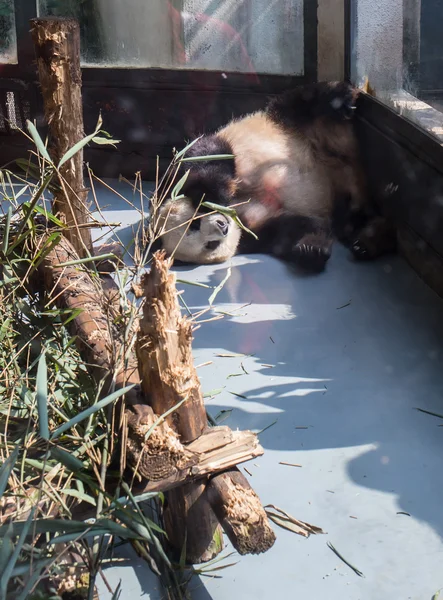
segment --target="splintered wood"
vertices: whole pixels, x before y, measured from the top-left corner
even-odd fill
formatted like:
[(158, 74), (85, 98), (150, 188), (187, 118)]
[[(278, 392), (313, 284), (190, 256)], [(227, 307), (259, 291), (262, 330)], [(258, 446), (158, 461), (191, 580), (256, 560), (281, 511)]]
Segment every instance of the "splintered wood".
[(201, 393), (199, 381), (192, 357), (192, 323), (181, 316), (175, 285), (175, 275), (169, 271), (170, 261), (165, 259), (164, 255), (156, 253), (152, 265), (151, 272), (144, 277), (142, 284), (145, 300), (143, 315), (140, 325), (140, 336), (137, 350), (144, 392), (151, 399), (150, 403), (156, 414), (162, 414), (171, 409), (184, 400), (182, 404), (168, 416), (167, 422), (179, 432), (182, 442), (191, 442), (201, 435), (207, 427), (206, 413)]
[(144, 297), (143, 316), (140, 322), (137, 345), (137, 351), (143, 391), (157, 415), (167, 413), (166, 421), (156, 430), (149, 421), (140, 426), (138, 441), (133, 438), (130, 443), (143, 448), (139, 461), (139, 474), (150, 480), (143, 490), (149, 491), (169, 489), (167, 507), (165, 511), (165, 526), (172, 545), (178, 553), (186, 542), (187, 562), (202, 562), (217, 554), (222, 549), (222, 539), (218, 525), (219, 521), (236, 549), (242, 554), (264, 552), (274, 544), (275, 537), (260, 501), (244, 477), (234, 466), (263, 454), (256, 435), (248, 431), (232, 431), (227, 427), (208, 428), (204, 402), (192, 355), (192, 323), (181, 314), (177, 298), (174, 274), (169, 271), (171, 261), (166, 258), (164, 252), (157, 252), (153, 257), (151, 271), (141, 281)]

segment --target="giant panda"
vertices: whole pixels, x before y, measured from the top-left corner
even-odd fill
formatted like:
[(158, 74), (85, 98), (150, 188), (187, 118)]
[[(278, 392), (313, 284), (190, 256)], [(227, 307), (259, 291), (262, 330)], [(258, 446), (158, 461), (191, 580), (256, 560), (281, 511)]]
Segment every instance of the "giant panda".
[[(394, 249), (395, 239), (390, 224), (375, 212), (375, 207), (369, 202), (352, 119), (359, 91), (346, 82), (325, 82), (301, 86), (271, 99), (265, 109), (232, 121), (213, 134), (203, 135), (187, 150), (186, 159), (199, 157), (199, 161), (182, 163), (180, 177), (189, 169), (180, 197), (164, 201), (158, 212), (161, 231), (160, 242), (165, 251), (180, 262), (203, 264), (224, 262), (237, 253), (267, 253), (314, 272), (323, 270), (330, 256), (334, 238), (346, 244), (357, 259), (371, 259)], [(235, 208), (242, 223), (257, 235), (258, 239), (243, 231), (228, 214), (216, 212), (201, 207), (202, 201)], [(234, 158), (202, 161), (200, 157), (231, 154)]]

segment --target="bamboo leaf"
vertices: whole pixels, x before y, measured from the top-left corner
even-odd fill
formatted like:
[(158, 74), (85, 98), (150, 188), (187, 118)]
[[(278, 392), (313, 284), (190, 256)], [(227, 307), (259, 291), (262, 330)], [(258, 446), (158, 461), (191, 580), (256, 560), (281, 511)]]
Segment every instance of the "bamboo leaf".
[[(95, 531), (103, 531), (107, 534), (121, 537), (124, 539), (130, 539), (139, 537), (125, 527), (116, 523), (110, 519), (103, 518), (90, 525), (86, 522), (61, 519), (38, 519), (33, 522), (33, 532), (36, 534), (50, 533), (55, 534), (65, 533), (80, 534), (88, 530)], [(27, 526), (28, 521), (16, 521), (12, 523), (12, 537), (22, 535), (23, 531)], [(4, 535), (10, 524), (0, 526), (0, 539)]]
[(45, 259), (52, 250), (54, 248), (58, 245), (62, 237), (62, 234), (58, 232), (54, 232), (46, 239), (43, 246), (34, 258), (32, 263), (34, 268), (38, 268), (39, 266)]
[(53, 440), (60, 436), (63, 432), (70, 430), (74, 426), (107, 406), (121, 397), (135, 386), (131, 385), (116, 391), (87, 409), (78, 414), (68, 422), (63, 424), (53, 432), (50, 439)]
[(186, 146), (182, 150), (175, 154), (175, 160), (176, 160), (180, 158), (196, 143), (200, 140), (202, 136), (200, 136), (191, 142)]
[(0, 498), (2, 497), (5, 491), (7, 486), (8, 480), (17, 460), (18, 455), (20, 447), (16, 446), (13, 451), (8, 457), (3, 464), (0, 469)]
[(39, 152), (48, 162), (52, 164), (52, 161), (47, 150), (45, 145), (42, 140), (35, 126), (31, 121), (28, 120), (26, 121), (28, 130)]
[(39, 431), (40, 437), (46, 440), (49, 440), (48, 409), (47, 405), (48, 401), (48, 393), (47, 372), (46, 355), (44, 351), (39, 359), (36, 380), (36, 396), (39, 421)]
[[(40, 185), (28, 206), (28, 208), (24, 210), (25, 214), (25, 217), (21, 226), (20, 227), (16, 237), (19, 238), (22, 233), (27, 222), (39, 200), (48, 186), (53, 176), (52, 170), (50, 171), (43, 180)], [(12, 248), (8, 248), (8, 253), (12, 252)], [(16, 240), (14, 247), (18, 243)]]
[(174, 187), (171, 193), (171, 199), (174, 200), (176, 199), (183, 187), (189, 175), (190, 170), (188, 170), (181, 178)]
[(336, 549), (330, 542), (327, 542), (327, 546), (333, 551), (335, 555), (350, 568), (360, 577), (364, 577), (364, 574), (358, 569), (346, 560)]
[(209, 306), (212, 306), (213, 303), (218, 294), (222, 289), (227, 281), (231, 275), (231, 267), (227, 268), (227, 273), (225, 277), (220, 284), (216, 287), (214, 291), (211, 295), (208, 300)]
[(190, 285), (207, 289), (213, 289), (212, 286), (198, 282), (187, 280), (177, 278), (176, 281), (177, 283)]
[(0, 547), (0, 579), (3, 574), (6, 567), (14, 551), (14, 547), (12, 542), (13, 532), (12, 521), (8, 525), (2, 540)]
[(208, 202), (202, 202), (202, 206), (219, 213), (224, 214), (231, 217), (234, 222), (243, 230), (251, 235), (258, 241), (258, 236), (244, 225), (239, 218), (234, 208), (229, 207), (225, 207), (214, 203)]
[(120, 580), (117, 587), (112, 596), (111, 600), (119, 600), (119, 599), (121, 595), (121, 580)]
[(27, 534), (34, 519), (35, 507), (33, 507), (30, 512), (28, 519), (24, 523), (20, 535), (13, 552), (6, 566), (5, 567), (0, 579), (0, 598), (6, 598), (8, 584), (14, 568), (26, 539)]
[(121, 140), (116, 140), (105, 137), (101, 137), (97, 136), (92, 138), (93, 142), (99, 145), (111, 145), (115, 147), (117, 146), (115, 145), (121, 142)]
[(80, 492), (79, 490), (71, 489), (64, 489), (60, 490), (60, 494), (62, 494), (70, 496), (79, 499), (92, 505), (92, 506), (96, 506), (96, 500), (91, 496), (85, 493)]
[(159, 417), (156, 420), (146, 433), (144, 437), (145, 441), (148, 439), (156, 427), (164, 421), (167, 417), (167, 416), (179, 408), (188, 398), (188, 396), (180, 401), (170, 409), (164, 413)]
[[(66, 224), (49, 212), (42, 207), (38, 206), (34, 206), (34, 211), (45, 216), (48, 220), (52, 222), (56, 225), (61, 228), (66, 228)], [(24, 202), (22, 206), (29, 209), (30, 203), (28, 202)]]
[(116, 259), (115, 254), (111, 253), (101, 255), (97, 256), (92, 256), (82, 259), (64, 262), (57, 265), (57, 267), (63, 267), (74, 266), (91, 262), (104, 260), (111, 259)]
[(55, 447), (51, 447), (50, 456), (57, 461), (61, 463), (74, 473), (83, 470), (84, 466), (83, 462), (75, 456), (59, 447), (53, 446)]
[(67, 151), (61, 159), (58, 165), (58, 169), (69, 160), (74, 157), (77, 153), (89, 143), (93, 140), (97, 133), (97, 130), (95, 132), (87, 136), (78, 142)]
[(183, 158), (180, 159), (180, 162), (200, 162), (209, 161), (207, 162), (218, 160), (231, 160), (235, 158), (236, 157), (232, 154), (222, 154), (218, 155), (212, 155), (202, 156)]
[[(16, 600), (28, 600), (31, 591), (40, 578), (43, 570), (43, 569), (53, 561), (52, 557), (47, 559), (33, 561), (29, 565), (25, 565), (28, 571), (32, 573), (27, 582), (20, 595)], [(20, 577), (20, 572), (23, 568), (22, 566), (14, 568), (14, 576), (16, 576), (15, 573), (19, 573)]]
[(12, 208), (10, 205), (7, 212), (6, 217), (5, 227), (3, 235), (2, 248), (3, 253), (6, 255), (9, 242), (9, 237), (10, 227), (12, 215)]

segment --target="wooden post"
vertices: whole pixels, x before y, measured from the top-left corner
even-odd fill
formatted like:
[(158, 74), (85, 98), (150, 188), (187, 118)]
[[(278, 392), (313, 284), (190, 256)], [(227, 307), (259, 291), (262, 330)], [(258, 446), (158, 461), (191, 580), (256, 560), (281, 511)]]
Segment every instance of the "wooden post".
[[(31, 19), (31, 31), (35, 48), (39, 78), (44, 102), (45, 116), (49, 127), (50, 141), (50, 155), (56, 166), (66, 152), (84, 137), (81, 85), (80, 52), (80, 34), (79, 25), (75, 19), (51, 18)], [(80, 150), (60, 168), (61, 191), (54, 193), (54, 203), (53, 210), (68, 226), (67, 237), (80, 257), (85, 257), (89, 251), (92, 255), (92, 246), (90, 230), (84, 226), (88, 221), (87, 191), (84, 186), (83, 171), (83, 151)]]
[[(157, 252), (153, 257), (151, 270), (142, 281), (145, 299), (143, 314), (140, 324), (137, 352), (143, 393), (150, 398), (155, 414), (163, 414), (184, 399), (184, 403), (168, 417), (168, 422), (179, 434), (182, 442), (191, 442), (200, 436), (207, 427), (206, 414), (198, 377), (194, 366), (192, 354), (192, 325), (190, 321), (182, 317), (178, 303), (174, 274), (169, 271), (171, 261), (165, 258), (165, 252)], [(223, 540), (220, 526), (207, 500), (204, 483), (191, 483), (167, 492), (167, 505), (165, 509), (165, 528), (172, 546), (179, 556), (186, 541), (186, 560), (188, 564), (195, 564), (213, 559), (223, 549)]]
[(207, 485), (207, 495), (210, 503), (217, 517), (234, 548), (242, 555), (263, 553), (273, 546), (276, 536), (270, 525), (269, 520), (259, 498), (245, 477), (236, 467), (212, 477)]

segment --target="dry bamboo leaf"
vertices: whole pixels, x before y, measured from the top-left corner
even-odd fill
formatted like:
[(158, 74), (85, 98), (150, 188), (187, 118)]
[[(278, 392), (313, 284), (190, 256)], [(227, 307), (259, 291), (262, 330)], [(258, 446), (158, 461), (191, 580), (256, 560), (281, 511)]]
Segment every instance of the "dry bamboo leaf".
[[(289, 530), (299, 535), (307, 537), (312, 534), (323, 534), (325, 533), (321, 528), (299, 520), (293, 517), (281, 509), (271, 504), (264, 507), (268, 517), (275, 523), (281, 527)], [(272, 508), (275, 512), (268, 510)]]

